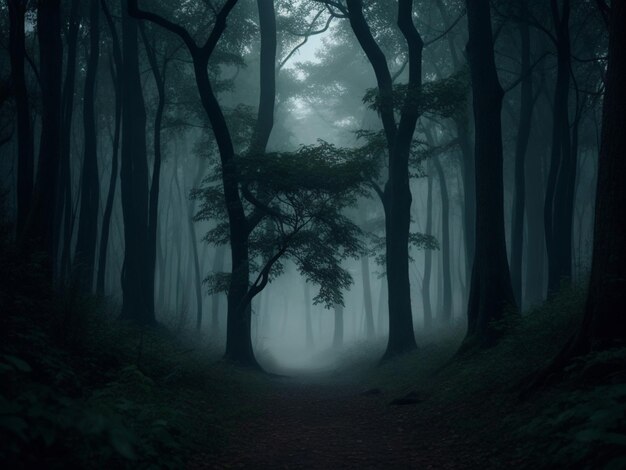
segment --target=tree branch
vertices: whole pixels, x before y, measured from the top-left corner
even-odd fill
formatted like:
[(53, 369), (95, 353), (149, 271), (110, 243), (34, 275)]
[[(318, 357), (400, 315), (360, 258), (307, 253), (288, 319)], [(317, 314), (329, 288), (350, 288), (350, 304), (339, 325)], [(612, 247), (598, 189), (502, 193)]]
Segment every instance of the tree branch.
[(177, 35), (186, 45), (192, 53), (198, 50), (198, 47), (195, 41), (187, 30), (183, 27), (155, 13), (139, 9), (138, 4), (138, 0), (128, 0), (128, 9), (129, 15), (135, 18), (150, 21)]

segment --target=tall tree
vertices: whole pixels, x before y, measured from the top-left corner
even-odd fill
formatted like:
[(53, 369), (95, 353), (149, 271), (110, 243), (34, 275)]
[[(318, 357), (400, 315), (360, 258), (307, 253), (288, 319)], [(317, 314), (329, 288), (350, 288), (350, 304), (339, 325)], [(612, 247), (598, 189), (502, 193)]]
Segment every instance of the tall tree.
[(66, 71), (63, 85), (61, 117), (62, 123), (60, 172), (59, 176), (57, 202), (56, 243), (61, 245), (60, 250), (59, 274), (62, 278), (67, 277), (71, 259), (71, 247), (75, 217), (72, 194), (71, 143), (77, 68), (78, 36), (81, 21), (80, 14), (80, 0), (72, 0), (70, 8), (69, 24), (66, 36)]
[[(129, 0), (130, 11), (136, 17), (150, 21), (177, 35), (185, 44), (192, 58), (197, 87), (203, 108), (206, 113), (212, 128), (219, 152), (222, 172), (223, 194), (227, 213), (232, 269), (227, 296), (228, 300), (226, 357), (238, 363), (258, 367), (252, 348), (251, 333), (251, 312), (249, 303), (242, 303), (242, 299), (247, 295), (250, 284), (249, 236), (256, 224), (247, 218), (240, 194), (232, 135), (214, 91), (209, 74), (208, 64), (226, 27), (226, 21), (238, 0), (227, 0), (219, 11), (216, 11), (212, 29), (203, 45), (199, 46), (188, 31), (183, 27), (154, 13), (140, 10), (136, 0)], [(261, 57), (272, 59), (271, 70), (264, 68), (261, 74), (264, 79), (261, 83), (263, 87), (259, 104), (259, 115), (263, 119), (258, 119), (251, 148), (257, 153), (263, 152), (273, 125), (272, 119), (275, 96), (275, 39), (262, 41)], [(274, 2), (259, 0), (258, 4), (262, 35), (276, 36)]]
[(121, 169), (120, 174), (125, 247), (122, 274), (122, 287), (123, 295), (122, 318), (135, 321), (141, 324), (151, 324), (155, 322), (154, 303), (154, 275), (150, 273), (149, 249), (150, 245), (148, 226), (149, 222), (149, 206), (148, 171), (146, 141), (146, 113), (141, 81), (138, 42), (138, 27), (137, 20), (129, 16), (127, 7), (131, 0), (121, 0), (122, 22), (122, 54), (123, 66), (121, 74), (123, 108), (122, 116)]
[(575, 163), (571, 149), (569, 113), (569, 97), (571, 66), (570, 24), (571, 8), (571, 0), (563, 0), (560, 8), (558, 0), (551, 0), (550, 4), (555, 34), (550, 36), (555, 45), (557, 56), (557, 71), (553, 102), (552, 146), (544, 209), (544, 221), (548, 262), (548, 293), (556, 293), (562, 280), (571, 279), (571, 263), (573, 204), (573, 191), (575, 180)]
[(524, 232), (524, 223), (526, 192), (525, 184), (526, 168), (526, 154), (530, 135), (534, 102), (533, 97), (533, 78), (531, 73), (530, 52), (530, 28), (527, 20), (528, 12), (528, 0), (519, 0), (520, 20), (518, 24), (521, 46), (521, 61), (520, 76), (521, 80), (520, 99), (520, 110), (518, 130), (515, 151), (515, 185), (513, 205), (511, 235), (511, 277), (514, 294), (518, 305), (522, 308), (522, 259)]
[(32, 204), (34, 173), (34, 147), (27, 87), (24, 67), (26, 55), (25, 42), (25, 15), (27, 4), (27, 0), (7, 0), (9, 15), (10, 30), (9, 35), (9, 47), (11, 66), (11, 80), (16, 110), (17, 138), (17, 228), (18, 236), (22, 234)]
[(466, 0), (468, 23), (468, 36), (467, 50), (472, 84), (475, 126), (476, 222), (476, 245), (472, 271), (468, 312), (468, 328), (465, 345), (490, 343), (494, 338), (494, 333), (490, 325), (492, 321), (502, 318), (507, 310), (515, 304), (507, 259), (504, 224), (503, 160), (501, 118), (503, 91), (498, 78), (494, 55), (490, 0)]
[[(453, 116), (454, 125), (456, 129), (460, 151), (459, 160), (463, 183), (463, 234), (465, 261), (465, 274), (468, 281), (471, 276), (471, 267), (473, 263), (475, 244), (476, 203), (475, 198), (475, 166), (472, 142), (470, 121), (468, 113), (458, 113)], [(465, 67), (465, 63), (460, 57), (461, 53), (458, 49), (455, 39), (454, 31), (449, 31), (446, 35), (451, 62), (454, 70), (459, 71)], [(443, 0), (436, 0), (437, 7), (447, 30), (455, 25)], [(471, 284), (467, 282), (464, 291), (465, 302), (468, 296), (467, 287)]]
[(441, 218), (442, 236), (441, 240), (442, 262), (443, 291), (442, 293), (443, 299), (441, 317), (444, 323), (449, 324), (452, 319), (452, 296), (451, 273), (451, 264), (450, 253), (451, 249), (450, 234), (450, 207), (448, 187), (443, 167), (440, 160), (441, 155), (437, 155), (433, 157), (433, 165), (436, 170), (439, 184), (441, 203)]
[(366, 337), (369, 340), (374, 339), (375, 333), (371, 288), (370, 274), (369, 256), (365, 254), (361, 256), (361, 272), (362, 276), (364, 301)]
[(146, 268), (146, 280), (147, 284), (146, 301), (150, 302), (150, 308), (154, 313), (154, 287), (157, 249), (159, 193), (162, 159), (162, 127), (165, 108), (165, 88), (167, 67), (170, 58), (166, 57), (160, 65), (153, 45), (148, 39), (142, 23), (140, 29), (148, 60), (157, 90), (157, 106), (154, 119), (153, 144), (154, 158), (149, 192), (148, 213), (146, 260), (148, 264)]
[(601, 145), (599, 157), (596, 199), (592, 264), (585, 315), (579, 335), (574, 346), (574, 351), (579, 352), (626, 345), (626, 318), (623, 308), (626, 303), (626, 215), (624, 209), (626, 205), (626, 160), (623, 155), (626, 148), (626, 90), (623, 84), (623, 78), (626, 74), (626, 2), (610, 2), (608, 63), (605, 82), (606, 88), (603, 107)]
[(409, 184), (409, 157), (415, 129), (419, 115), (419, 110), (414, 100), (421, 90), (422, 78), (422, 59), (423, 41), (413, 22), (413, 0), (399, 0), (397, 12), (397, 24), (407, 44), (409, 76), (406, 95), (401, 106), (399, 122), (395, 117), (393, 80), (384, 54), (372, 33), (363, 12), (363, 4), (361, 0), (347, 0), (345, 9), (340, 5), (342, 12), (349, 19), (352, 30), (374, 71), (378, 87), (379, 112), (383, 126), (387, 146), (388, 160), (388, 178), (383, 191), (379, 189), (385, 212), (386, 244), (386, 269), (389, 297), (389, 336), (384, 357), (388, 358), (417, 348), (414, 334), (410, 294), (409, 267), (409, 246), (410, 208), (412, 199)]
[(81, 202), (75, 256), (77, 267), (78, 280), (84, 291), (91, 292), (93, 285), (98, 225), (100, 186), (98, 170), (97, 139), (97, 131), (95, 105), (96, 80), (100, 53), (100, 29), (99, 25), (100, 7), (99, 0), (89, 0), (89, 40), (90, 48), (84, 87), (83, 110), (84, 138), (84, 151), (81, 181)]
[(101, 4), (111, 36), (111, 48), (112, 62), (109, 67), (115, 95), (114, 101), (115, 105), (114, 128), (112, 141), (111, 168), (106, 201), (102, 220), (96, 286), (96, 290), (99, 295), (104, 295), (107, 260), (107, 254), (109, 245), (110, 227), (118, 178), (120, 133), (121, 133), (122, 101), (122, 91), (121, 76), (123, 64), (118, 34), (109, 9), (106, 0), (101, 0)]
[[(424, 320), (424, 328), (429, 329), (432, 325), (433, 317), (430, 296), (430, 284), (432, 265), (432, 250), (426, 250), (425, 254), (424, 271), (422, 283), (422, 296)], [(426, 233), (428, 235), (432, 235), (433, 203), (433, 178), (432, 173), (429, 168), (427, 179), (427, 202)]]
[(56, 248), (54, 242), (54, 230), (55, 210), (61, 146), (61, 90), (63, 49), (61, 37), (61, 7), (60, 0), (38, 1), (37, 12), (37, 27), (39, 48), (41, 88), (42, 93), (41, 134), (37, 174), (33, 202), (26, 229), (27, 242), (34, 242), (36, 247), (47, 254), (47, 275), (51, 280), (54, 272)]
[[(626, 300), (626, 246), (624, 242), (626, 235), (626, 214), (623, 209), (626, 202), (626, 187), (623, 182), (626, 177), (626, 159), (624, 159), (626, 115), (626, 91), (622, 83), (626, 68), (626, 51), (623, 46), (626, 40), (626, 2), (613, 2), (607, 13), (609, 32), (608, 61), (605, 79), (605, 90), (602, 117), (602, 124), (596, 195), (592, 264), (585, 313), (579, 330), (566, 345), (548, 367), (541, 371), (524, 391), (524, 395), (543, 384), (566, 366), (573, 357), (613, 347), (623, 347), (626, 342), (626, 317), (622, 311)], [(607, 8), (605, 2), (597, 2)]]
[(336, 304), (334, 307), (334, 322), (333, 345), (334, 348), (339, 348), (343, 346), (344, 338), (344, 306), (340, 304)]

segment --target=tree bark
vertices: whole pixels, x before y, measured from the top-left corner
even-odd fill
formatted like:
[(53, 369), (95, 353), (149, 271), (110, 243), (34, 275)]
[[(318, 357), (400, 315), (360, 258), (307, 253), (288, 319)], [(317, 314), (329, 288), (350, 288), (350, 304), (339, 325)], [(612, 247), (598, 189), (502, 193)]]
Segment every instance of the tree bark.
[(501, 122), (501, 112), (503, 92), (499, 82), (495, 64), (489, 0), (466, 0), (469, 37), (467, 47), (473, 92), (475, 127), (476, 195), (476, 246), (472, 272), (468, 310), (468, 329), (464, 347), (490, 344), (495, 338), (495, 333), (490, 325), (493, 320), (501, 319), (507, 310), (515, 305), (507, 259), (504, 224), (503, 181), (503, 160)]
[(557, 74), (554, 95), (553, 112), (552, 147), (544, 210), (544, 219), (548, 265), (548, 293), (553, 294), (557, 292), (562, 281), (568, 282), (571, 277), (571, 245), (572, 215), (569, 211), (569, 187), (574, 183), (572, 179), (575, 169), (572, 165), (568, 105), (571, 59), (569, 28), (570, 8), (570, 0), (564, 0), (562, 11), (559, 11), (557, 0), (551, 0), (552, 11), (556, 32), (557, 66)]
[(351, 28), (373, 68), (377, 81), (380, 103), (379, 110), (387, 143), (389, 166), (388, 178), (384, 190), (384, 203), (386, 235), (386, 267), (388, 287), (389, 317), (389, 334), (384, 359), (416, 349), (411, 306), (409, 272), (409, 255), (408, 242), (410, 222), (410, 208), (412, 200), (409, 184), (408, 160), (419, 111), (411, 98), (421, 90), (422, 58), (423, 42), (413, 23), (412, 0), (399, 0), (397, 22), (407, 44), (409, 57), (409, 73), (408, 96), (402, 106), (398, 124), (394, 115), (392, 78), (388, 68), (386, 58), (373, 36), (363, 14), (362, 0), (347, 0), (347, 4)]
[(96, 246), (97, 240), (100, 188), (98, 170), (96, 116), (95, 118), (95, 99), (96, 81), (100, 49), (100, 40), (99, 17), (100, 6), (98, 0), (89, 0), (90, 20), (89, 34), (90, 42), (90, 47), (84, 89), (83, 109), (84, 141), (84, 151), (81, 181), (81, 201), (75, 258), (77, 280), (82, 289), (86, 292), (91, 292), (93, 288)]
[(114, 131), (112, 144), (111, 167), (111, 173), (109, 181), (106, 203), (102, 221), (96, 289), (98, 295), (104, 295), (105, 291), (105, 284), (108, 246), (109, 242), (111, 215), (112, 215), (119, 170), (119, 161), (118, 157), (120, 140), (122, 105), (122, 84), (120, 79), (122, 72), (122, 58), (118, 35), (109, 10), (107, 5), (106, 0), (100, 0), (110, 32), (111, 36), (113, 63), (111, 67), (111, 78), (114, 85), (115, 101), (115, 116)]
[(24, 67), (26, 54), (25, 45), (25, 15), (27, 0), (8, 0), (9, 22), (9, 50), (11, 66), (11, 79), (16, 108), (17, 150), (17, 236), (18, 240), (23, 232), (32, 203), (34, 179), (34, 144), (25, 73)]
[(162, 124), (165, 107), (165, 85), (167, 66), (167, 59), (159, 66), (155, 53), (141, 24), (141, 32), (147, 56), (152, 72), (158, 95), (157, 107), (154, 120), (153, 140), (154, 156), (152, 175), (150, 186), (148, 212), (148, 225), (147, 230), (148, 244), (146, 256), (147, 262), (145, 276), (147, 285), (146, 300), (149, 304), (151, 311), (155, 312), (154, 299), (154, 290), (158, 229), (158, 210), (162, 156), (161, 140)]
[[(432, 250), (425, 250), (425, 258), (423, 279), (422, 286), (422, 298), (424, 313), (424, 328), (428, 330), (432, 327), (433, 316), (430, 295), (430, 284), (432, 265)], [(427, 207), (426, 230), (426, 235), (432, 235), (432, 226), (433, 210), (432, 203), (433, 177), (429, 170), (427, 178)]]
[(364, 307), (365, 313), (365, 323), (366, 337), (369, 341), (375, 337), (375, 332), (373, 311), (371, 287), (370, 276), (369, 258), (366, 254), (361, 257), (361, 270), (363, 282)]
[(71, 141), (76, 75), (76, 66), (78, 35), (80, 24), (79, 11), (80, 1), (72, 0), (70, 11), (69, 25), (67, 37), (67, 59), (65, 78), (63, 86), (61, 118), (62, 122), (61, 149), (61, 154), (58, 196), (57, 201), (56, 245), (61, 244), (60, 263), (59, 274), (62, 279), (67, 277), (71, 262), (71, 245), (73, 232), (74, 212), (72, 193), (71, 170), (71, 162), (72, 150)]
[(611, 2), (608, 62), (605, 82), (606, 86), (603, 109), (601, 145), (599, 157), (592, 264), (587, 303), (584, 319), (577, 342), (581, 350), (597, 350), (617, 346), (623, 346), (626, 341), (626, 316), (623, 308), (626, 303), (626, 215), (624, 209), (626, 205), (626, 160), (623, 153), (626, 148), (626, 113), (626, 90), (623, 85), (623, 78), (626, 74), (626, 4), (622, 2)]
[[(252, 227), (246, 216), (239, 191), (239, 185), (232, 137), (221, 107), (214, 92), (208, 73), (209, 61), (226, 27), (226, 20), (238, 0), (228, 0), (216, 14), (214, 26), (204, 45), (198, 46), (189, 32), (182, 27), (158, 15), (137, 9), (137, 0), (128, 0), (131, 13), (136, 17), (151, 21), (179, 36), (187, 47), (192, 58), (194, 72), (202, 106), (206, 113), (214, 134), (220, 157), (224, 198), (229, 226), (229, 235), (231, 251), (231, 264), (232, 270), (228, 292), (227, 333), (225, 357), (244, 366), (260, 368), (254, 356), (251, 338), (251, 314), (250, 303), (241, 300), (248, 298), (250, 267), (248, 238)], [(259, 9), (273, 7), (273, 2), (260, 2)], [(272, 54), (268, 53), (264, 56), (268, 61)], [(260, 103), (259, 112), (266, 108)], [(275, 56), (272, 63), (275, 70)], [(273, 34), (266, 30), (261, 33)], [(265, 96), (264, 90), (260, 95)]]
[(442, 228), (442, 237), (441, 250), (442, 254), (443, 298), (441, 316), (444, 323), (450, 324), (452, 319), (452, 297), (450, 252), (451, 248), (450, 239), (450, 220), (449, 195), (446, 181), (444, 171), (438, 156), (433, 157), (434, 166), (437, 172), (439, 184), (442, 210), (441, 214)]
[[(475, 165), (469, 121), (468, 115), (453, 118), (457, 132), (460, 150), (460, 166), (463, 183), (463, 226), (466, 287), (463, 291), (463, 305), (466, 306), (469, 293), (466, 288), (471, 284), (467, 280), (471, 279), (471, 267), (473, 263), (475, 244), (475, 214), (476, 210), (475, 191)], [(452, 31), (446, 35), (453, 67), (455, 71), (461, 70), (465, 65), (459, 58)], [(437, 7), (447, 28), (453, 23), (442, 0), (436, 0)]]
[(623, 347), (626, 342), (626, 315), (622, 312), (626, 299), (626, 246), (624, 242), (626, 235), (626, 213), (623, 209), (626, 202), (626, 187), (623, 182), (626, 177), (626, 161), (623, 157), (626, 143), (625, 125), (626, 91), (622, 83), (626, 68), (626, 52), (623, 46), (626, 41), (626, 4), (622, 2), (612, 2), (609, 29), (608, 63), (605, 79), (605, 91), (602, 118), (602, 126), (596, 195), (592, 264), (587, 301), (583, 321), (578, 332), (566, 345), (548, 367), (539, 372), (530, 385), (522, 392), (522, 396), (527, 396), (538, 387), (544, 384), (565, 367), (573, 357), (613, 347)]
[[(311, 302), (311, 297), (309, 284), (305, 279), (304, 284), (304, 289), (305, 311), (305, 323), (306, 345), (306, 349), (310, 351), (313, 348), (314, 344), (312, 328)], [(268, 314), (268, 312), (265, 313)]]
[(522, 288), (522, 270), (525, 204), (526, 197), (525, 190), (525, 168), (526, 154), (530, 135), (534, 101), (533, 100), (533, 80), (531, 72), (530, 55), (530, 32), (528, 22), (526, 21), (528, 10), (527, 0), (520, 0), (520, 14), (519, 31), (521, 42), (521, 64), (520, 73), (521, 79), (520, 102), (520, 113), (515, 152), (515, 184), (512, 215), (511, 240), (511, 280), (516, 301), (521, 310), (523, 305)]
[(121, 0), (123, 43), (122, 95), (123, 99), (122, 124), (121, 168), (120, 174), (125, 248), (122, 275), (123, 304), (121, 318), (144, 324), (155, 324), (153, 293), (153, 277), (149, 276), (149, 250), (150, 244), (148, 227), (149, 217), (148, 171), (146, 141), (146, 114), (139, 68), (138, 29), (137, 21), (128, 15), (127, 8), (128, 0)]
[(343, 346), (344, 336), (344, 307), (337, 303), (334, 307), (334, 323), (333, 346), (335, 348), (339, 348)]
[(47, 257), (46, 264), (47, 277), (52, 280), (55, 271), (56, 257), (55, 236), (55, 211), (60, 158), (61, 120), (61, 93), (63, 48), (61, 38), (61, 25), (60, 0), (51, 0), (37, 3), (37, 22), (40, 57), (40, 71), (42, 99), (40, 151), (31, 212), (28, 217), (26, 232), (26, 243), (34, 243), (35, 248), (45, 253)]
[[(217, 336), (219, 332), (219, 321), (220, 311), (219, 312), (220, 295), (222, 294), (216, 293), (212, 295), (212, 299), (211, 308), (212, 320), (211, 329), (214, 335)], [(218, 246), (216, 249), (212, 271), (215, 273), (219, 273), (223, 271), (224, 267), (224, 261), (226, 252), (226, 248), (223, 246)]]

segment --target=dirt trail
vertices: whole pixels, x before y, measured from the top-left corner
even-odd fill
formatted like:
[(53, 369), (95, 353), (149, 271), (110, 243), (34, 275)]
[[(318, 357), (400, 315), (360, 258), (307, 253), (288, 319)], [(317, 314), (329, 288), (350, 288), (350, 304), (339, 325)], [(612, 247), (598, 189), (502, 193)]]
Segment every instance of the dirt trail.
[(390, 405), (390, 401), (398, 397), (387, 395), (384, 390), (367, 394), (359, 384), (334, 382), (318, 383), (304, 379), (277, 379), (275, 390), (271, 397), (260, 399), (261, 414), (248, 422), (242, 423), (229, 439), (219, 458), (198, 456), (191, 464), (191, 468), (309, 468), (324, 469), (347, 468), (428, 468), (444, 469), (461, 468), (487, 468), (497, 465), (478, 440), (458, 431), (458, 413), (464, 414), (462, 409), (439, 409), (427, 399), (420, 403), (411, 405)]

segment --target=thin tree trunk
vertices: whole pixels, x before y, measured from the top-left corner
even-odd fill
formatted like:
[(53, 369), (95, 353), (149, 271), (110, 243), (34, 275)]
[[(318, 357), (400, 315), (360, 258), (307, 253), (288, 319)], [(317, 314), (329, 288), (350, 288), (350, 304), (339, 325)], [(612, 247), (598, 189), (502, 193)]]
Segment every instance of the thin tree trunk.
[(71, 177), (71, 141), (76, 74), (76, 64), (78, 37), (78, 33), (80, 25), (79, 12), (80, 1), (72, 0), (70, 11), (69, 26), (67, 36), (67, 51), (65, 80), (63, 85), (61, 118), (62, 122), (60, 169), (57, 208), (57, 226), (55, 236), (56, 240), (55, 245), (61, 244), (60, 263), (59, 274), (61, 278), (67, 277), (70, 265), (73, 218), (72, 184)]
[[(422, 287), (422, 296), (424, 315), (424, 329), (431, 329), (433, 319), (430, 295), (430, 284), (432, 265), (432, 250), (425, 250), (425, 260)], [(432, 203), (433, 177), (429, 170), (427, 180), (427, 208), (426, 231), (426, 235), (432, 235), (432, 226), (433, 210)]]
[(605, 84), (606, 88), (603, 108), (601, 146), (598, 167), (592, 264), (586, 311), (578, 341), (580, 348), (598, 350), (626, 344), (626, 316), (623, 308), (626, 303), (626, 246), (623, 242), (626, 238), (626, 187), (624, 183), (626, 176), (626, 160), (623, 155), (626, 144), (626, 117), (624, 111), (626, 107), (626, 90), (623, 85), (623, 78), (626, 74), (626, 55), (624, 47), (626, 43), (626, 4), (622, 2), (611, 2), (608, 62)]
[(366, 254), (361, 257), (361, 270), (363, 282), (364, 307), (365, 313), (365, 330), (366, 338), (371, 341), (375, 336), (375, 332), (371, 288), (370, 273), (369, 258)]
[(37, 22), (40, 57), (40, 71), (42, 98), (41, 135), (37, 174), (31, 211), (29, 215), (26, 230), (28, 242), (34, 242), (35, 246), (47, 255), (46, 266), (47, 275), (50, 281), (55, 271), (56, 257), (55, 236), (55, 210), (60, 159), (62, 66), (63, 52), (61, 36), (61, 9), (60, 0), (51, 0), (37, 3)]
[(100, 190), (97, 155), (97, 134), (95, 118), (95, 99), (96, 81), (100, 50), (100, 40), (99, 17), (100, 6), (98, 0), (90, 0), (90, 28), (89, 32), (90, 46), (84, 90), (83, 111), (84, 137), (85, 135), (83, 164), (81, 180), (81, 201), (75, 258), (77, 265), (78, 282), (85, 292), (91, 292), (93, 288), (97, 237)]
[(309, 285), (305, 279), (304, 286), (305, 315), (305, 323), (306, 345), (306, 349), (311, 350), (314, 345), (312, 328), (311, 305), (311, 297)]
[(11, 79), (16, 108), (17, 152), (17, 238), (22, 236), (32, 204), (34, 180), (34, 141), (24, 67), (26, 54), (25, 45), (25, 22), (26, 0), (8, 0), (9, 20), (9, 50), (11, 66)]
[(444, 323), (450, 324), (452, 317), (452, 297), (450, 247), (450, 229), (449, 225), (450, 221), (450, 208), (449, 195), (445, 175), (439, 157), (435, 156), (432, 160), (438, 176), (442, 211), (441, 213), (442, 239), (441, 243), (442, 259), (442, 268), (443, 290), (442, 294), (443, 298), (441, 316)]
[(158, 209), (162, 155), (161, 140), (162, 124), (165, 105), (165, 85), (168, 59), (163, 60), (161, 69), (157, 61), (156, 54), (146, 35), (143, 24), (140, 28), (147, 56), (158, 93), (157, 109), (155, 114), (153, 142), (154, 154), (152, 177), (150, 188), (148, 212), (148, 232), (147, 263), (145, 268), (146, 292), (146, 300), (149, 304), (149, 309), (153, 312), (155, 311), (154, 300), (154, 293), (156, 258), (158, 230)]
[(109, 10), (107, 5), (106, 0), (102, 0), (101, 3), (110, 32), (111, 36), (113, 63), (110, 68), (111, 78), (114, 85), (115, 99), (115, 117), (114, 132), (112, 144), (111, 169), (111, 173), (109, 181), (107, 197), (102, 222), (96, 290), (99, 295), (104, 295), (105, 291), (105, 282), (107, 259), (107, 255), (109, 240), (111, 219), (117, 184), (119, 169), (119, 161), (118, 156), (120, 140), (122, 105), (122, 84), (120, 80), (122, 72), (122, 58), (118, 35)]
[(338, 348), (342, 347), (344, 338), (344, 307), (337, 303), (334, 307), (334, 323), (333, 346), (334, 348)]
[(522, 308), (522, 263), (525, 203), (526, 198), (525, 189), (525, 166), (526, 154), (530, 135), (533, 110), (533, 83), (530, 60), (530, 34), (528, 22), (524, 20), (527, 16), (527, 0), (520, 0), (520, 16), (523, 20), (518, 23), (521, 42), (521, 67), (520, 71), (521, 81), (520, 101), (521, 105), (515, 154), (515, 188), (512, 214), (511, 241), (511, 278), (514, 294), (518, 305)]
[(557, 0), (551, 0), (552, 12), (557, 33), (557, 75), (554, 95), (553, 114), (552, 149), (544, 209), (544, 220), (548, 261), (548, 293), (553, 294), (558, 291), (561, 281), (567, 281), (571, 276), (571, 217), (567, 212), (567, 195), (575, 170), (572, 166), (570, 134), (568, 110), (571, 57), (569, 29), (570, 7), (570, 0), (564, 0), (562, 11), (559, 11)]
[[(212, 295), (211, 311), (212, 313), (212, 322), (211, 329), (214, 335), (218, 336), (219, 330), (219, 319), (220, 313), (219, 308), (220, 294), (216, 293)], [(223, 272), (226, 249), (224, 246), (218, 246), (215, 253), (214, 259), (213, 270), (212, 268), (213, 273), (219, 273)]]

